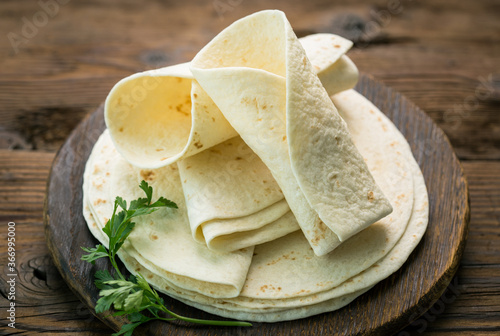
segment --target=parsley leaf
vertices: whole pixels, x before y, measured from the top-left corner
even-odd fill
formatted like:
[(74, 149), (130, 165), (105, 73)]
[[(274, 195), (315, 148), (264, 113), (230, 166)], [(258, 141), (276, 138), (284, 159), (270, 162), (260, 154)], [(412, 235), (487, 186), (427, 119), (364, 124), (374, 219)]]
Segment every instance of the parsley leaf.
[(104, 246), (100, 244), (99, 245), (95, 245), (97, 246), (93, 248), (88, 248), (82, 247), (83, 250), (90, 254), (84, 255), (82, 256), (82, 260), (84, 260), (93, 264), (94, 266), (96, 260), (104, 257), (108, 257), (108, 252)]
[[(176, 314), (165, 307), (163, 300), (140, 273), (130, 276), (127, 281), (119, 269), (116, 259), (116, 255), (136, 225), (131, 219), (139, 216), (148, 215), (162, 207), (178, 209), (177, 204), (163, 197), (159, 197), (156, 201), (152, 203), (153, 189), (144, 179), (139, 186), (144, 192), (146, 196), (132, 201), (127, 209), (127, 201), (117, 195), (115, 199), (113, 211), (111, 218), (105, 225), (103, 231), (109, 238), (109, 249), (100, 244), (93, 248), (81, 247), (86, 253), (80, 259), (95, 264), (95, 260), (105, 257), (108, 257), (115, 271), (113, 275), (107, 270), (100, 270), (95, 273), (95, 285), (100, 290), (98, 299), (95, 309), (98, 314), (109, 310), (113, 307), (115, 316), (126, 315), (130, 323), (123, 325), (120, 331), (112, 335), (131, 336), (137, 326), (155, 319), (165, 321), (180, 320), (192, 323), (211, 325), (232, 326), (251, 326), (249, 322), (204, 320), (189, 318)], [(163, 317), (165, 314), (170, 317)]]

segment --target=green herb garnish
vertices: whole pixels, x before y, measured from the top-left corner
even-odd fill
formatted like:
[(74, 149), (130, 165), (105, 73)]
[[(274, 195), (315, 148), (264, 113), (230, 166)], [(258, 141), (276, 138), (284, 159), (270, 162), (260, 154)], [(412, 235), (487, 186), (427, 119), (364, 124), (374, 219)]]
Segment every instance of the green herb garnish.
[[(203, 320), (181, 316), (165, 308), (164, 301), (155, 290), (151, 288), (145, 279), (141, 274), (131, 275), (127, 280), (118, 267), (116, 260), (116, 255), (135, 226), (131, 219), (138, 216), (150, 214), (162, 207), (177, 208), (175, 203), (163, 197), (159, 198), (156, 202), (152, 202), (153, 189), (143, 180), (139, 187), (145, 192), (146, 197), (131, 201), (127, 210), (127, 202), (120, 197), (116, 197), (112, 216), (103, 229), (109, 240), (109, 249), (100, 244), (93, 248), (81, 248), (89, 254), (81, 256), (82, 260), (95, 264), (95, 260), (108, 257), (115, 271), (112, 275), (108, 270), (100, 270), (95, 273), (95, 284), (100, 290), (99, 295), (100, 297), (95, 308), (97, 314), (110, 310), (112, 305), (115, 311), (114, 316), (126, 315), (130, 323), (122, 326), (121, 330), (113, 335), (121, 335), (130, 336), (136, 327), (152, 320), (172, 321), (177, 320), (199, 324), (225, 326), (251, 326), (249, 322)], [(117, 213), (119, 206), (121, 211)], [(160, 314), (167, 316), (163, 318)]]

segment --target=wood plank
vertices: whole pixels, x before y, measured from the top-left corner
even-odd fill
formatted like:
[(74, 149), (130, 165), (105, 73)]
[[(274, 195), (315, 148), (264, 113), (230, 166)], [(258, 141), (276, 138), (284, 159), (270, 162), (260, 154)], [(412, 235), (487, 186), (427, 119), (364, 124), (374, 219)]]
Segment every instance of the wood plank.
[[(6, 267), (2, 269), (0, 289), (3, 295), (0, 300), (1, 322), (0, 333), (6, 335), (13, 333), (17, 335), (29, 335), (35, 332), (45, 334), (78, 332), (87, 335), (96, 335), (109, 334), (109, 330), (77, 299), (64, 282), (52, 261), (46, 244), (42, 219), (43, 201), (45, 196), (46, 180), (55, 154), (29, 151), (14, 151), (0, 150), (0, 219), (2, 223), (0, 236), (3, 242), (7, 237), (7, 222), (15, 221), (16, 264), (18, 277), (16, 283), (16, 330), (6, 327), (5, 311), (8, 307), (6, 282), (9, 278)], [(2, 244), (0, 251), (0, 265), (7, 265), (7, 244)]]
[[(114, 83), (133, 72), (188, 60), (219, 31), (233, 21), (249, 13), (268, 7), (266, 1), (244, 2), (230, 2), (223, 0), (207, 3), (200, 1), (184, 1), (182, 5), (165, 5), (159, 2), (124, 5), (117, 0), (105, 2), (106, 12), (101, 11), (103, 4), (98, 1), (89, 1), (83, 5), (73, 2), (60, 6), (58, 13), (16, 52), (7, 38), (0, 41), (0, 123), (0, 136), (12, 131), (34, 149), (55, 150), (86, 113), (99, 106)], [(284, 10), (299, 35), (320, 32), (334, 32), (356, 40), (359, 44), (350, 54), (362, 72), (371, 74), (404, 94), (425, 110), (448, 134), (460, 158), (475, 159), (500, 159), (500, 116), (496, 112), (500, 103), (500, 76), (497, 65), (500, 61), (500, 25), (497, 19), (498, 4), (495, 0), (483, 1), (481, 5), (466, 2), (428, 1), (413, 2), (402, 0), (394, 7), (384, 0), (369, 2), (344, 0), (333, 3), (323, 1), (293, 2), (278, 0), (272, 6)], [(22, 34), (23, 17), (29, 21), (42, 9), (37, 2), (18, 1), (1, 3), (5, 18), (0, 21), (0, 30)], [(221, 9), (213, 4), (227, 4)]]
[(469, 183), (471, 211), (471, 218), (467, 243), (457, 276), (451, 283), (443, 297), (429, 310), (428, 314), (422, 316), (411, 326), (398, 335), (417, 335), (424, 331), (426, 335), (440, 335), (460, 333), (460, 335), (496, 335), (500, 330), (500, 279), (500, 162), (476, 161), (464, 161), (462, 164)]

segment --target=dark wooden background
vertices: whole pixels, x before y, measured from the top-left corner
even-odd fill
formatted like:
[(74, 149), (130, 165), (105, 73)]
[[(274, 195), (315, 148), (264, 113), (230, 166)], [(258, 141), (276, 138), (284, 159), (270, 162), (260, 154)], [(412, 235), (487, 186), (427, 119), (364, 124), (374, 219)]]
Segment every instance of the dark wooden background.
[[(397, 335), (498, 335), (500, 331), (500, 1), (422, 1), (412, 0), (334, 1), (253, 1), (247, 0), (181, 1), (13, 0), (0, 2), (0, 263), (2, 267), (0, 287), (0, 334), (30, 335), (34, 334), (101, 335), (111, 333), (69, 290), (53, 265), (45, 243), (42, 214), (45, 186), (52, 159), (63, 141), (84, 116), (98, 107), (115, 82), (134, 72), (190, 60), (203, 45), (234, 20), (256, 11), (272, 7), (284, 10), (298, 36), (319, 32), (336, 33), (357, 42), (350, 55), (359, 69), (401, 92), (427, 112), (448, 136), (462, 163), (469, 182), (471, 209), (470, 231), (466, 248), (458, 273), (441, 299), (410, 326)], [(10, 220), (16, 223), (16, 260), (19, 276), (16, 286), (16, 330), (6, 327), (7, 291), (7, 224)], [(432, 144), (423, 144), (421, 151), (433, 151)]]

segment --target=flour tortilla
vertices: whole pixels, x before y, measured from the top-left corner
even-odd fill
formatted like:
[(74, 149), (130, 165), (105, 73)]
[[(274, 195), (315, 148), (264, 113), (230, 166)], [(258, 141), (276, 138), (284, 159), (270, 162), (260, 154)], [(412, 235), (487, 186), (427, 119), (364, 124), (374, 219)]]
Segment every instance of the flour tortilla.
[(262, 11), (237, 21), (223, 31), (201, 50), (191, 63), (191, 71), (202, 87), (212, 99), (232, 126), (272, 172), (311, 247), (318, 256), (327, 254), (349, 238), (390, 213), (393, 208), (373, 179), (363, 159), (351, 140), (346, 127), (317, 76), (304, 51), (283, 13), (279, 11)]
[[(150, 283), (156, 290), (167, 293), (172, 297), (194, 307), (208, 311), (211, 313), (241, 320), (247, 320), (259, 322), (275, 322), (302, 318), (341, 308), (351, 302), (360, 295), (369, 290), (371, 287), (352, 293), (317, 304), (274, 312), (268, 311), (264, 313), (258, 312), (248, 312), (240, 310), (230, 311), (221, 308), (213, 307), (209, 307), (185, 298), (186, 294), (180, 297), (175, 294), (178, 290), (168, 281), (145, 268), (135, 259), (129, 254), (122, 249), (118, 254), (127, 269), (133, 274), (141, 273)], [(104, 238), (100, 229), (97, 229), (98, 226), (93, 215), (89, 210), (89, 206), (84, 209), (84, 215), (94, 236), (98, 237), (100, 236)]]
[[(363, 271), (336, 286), (332, 283), (330, 287), (321, 292), (315, 292), (309, 288), (317, 288), (316, 281), (321, 281), (320, 276), (308, 268), (307, 262), (295, 266), (287, 265), (294, 268), (296, 281), (304, 286), (305, 292), (297, 295), (289, 295), (285, 292), (279, 299), (264, 299), (258, 290), (256, 296), (249, 293), (249, 287), (256, 287), (252, 283), (267, 284), (266, 292), (274, 292), (268, 284), (271, 279), (266, 277), (268, 273), (279, 274), (285, 279), (283, 268), (279, 263), (287, 263), (298, 262), (300, 246), (292, 254), (290, 246), (298, 246), (299, 237), (294, 233), (277, 241), (275, 245), (267, 244), (256, 247), (255, 254), (244, 289), (238, 298), (225, 300), (206, 300), (201, 296), (195, 297), (198, 303), (217, 307), (226, 310), (252, 309), (254, 311), (268, 312), (286, 309), (292, 307), (301, 307), (348, 294), (373, 285), (388, 276), (401, 267), (420, 240), (424, 233), (428, 222), (428, 198), (424, 180), (417, 164), (405, 139), (388, 119), (368, 100), (352, 89), (332, 97), (338, 107), (339, 111), (347, 122), (355, 140), (364, 139), (359, 134), (366, 134), (372, 139), (377, 136), (382, 140), (388, 140), (385, 146), (389, 146), (381, 151), (401, 151), (406, 157), (408, 164), (407, 168), (412, 175), (414, 188), (411, 217), (402, 236), (394, 247), (385, 256)], [(323, 270), (325, 266), (321, 262), (322, 257), (316, 260), (317, 268)], [(275, 281), (273, 287), (277, 288), (286, 285)], [(336, 272), (331, 272), (331, 281), (335, 281)], [(340, 250), (336, 250), (329, 255), (333, 255)], [(255, 257), (263, 256), (260, 260)], [(312, 260), (312, 253), (308, 253)], [(371, 149), (366, 147), (367, 152)], [(374, 142), (373, 147), (377, 146)]]
[[(296, 232), (274, 241), (256, 246), (252, 263), (248, 272), (247, 279), (240, 295), (249, 301), (272, 300), (284, 300), (292, 298), (312, 299), (315, 295), (319, 297), (370, 267), (387, 254), (401, 238), (413, 214), (422, 207), (427, 208), (427, 195), (414, 161), (411, 157), (411, 152), (406, 142), (388, 119), (377, 109), (363, 97), (353, 91), (349, 91), (345, 103), (342, 99), (342, 112), (348, 122), (349, 130), (356, 145), (365, 158), (369, 167), (378, 183), (394, 205), (394, 212), (353, 237), (326, 256), (316, 257), (301, 232)], [(419, 201), (418, 210), (413, 207), (415, 197)], [(419, 194), (414, 193), (414, 185), (419, 188)], [(349, 109), (344, 109), (346, 103)]]
[[(208, 95), (203, 91), (195, 80), (189, 68), (190, 62), (134, 74), (121, 80), (112, 88), (105, 102), (105, 120), (116, 148), (125, 159), (135, 166), (143, 168), (156, 168), (168, 165), (181, 159), (194, 155), (237, 135)], [(358, 72), (356, 67), (345, 54), (352, 47), (352, 42), (334, 34), (314, 34), (300, 39), (320, 78), (328, 89), (329, 95), (354, 87), (358, 78)], [(332, 47), (324, 48), (325, 43), (328, 39), (343, 47), (339, 48)]]
[(144, 170), (128, 164), (116, 151), (107, 132), (105, 132), (96, 144), (87, 165), (85, 176), (87, 190), (84, 191), (88, 206), (96, 221), (102, 227), (112, 215), (114, 198), (119, 195), (129, 202), (139, 197), (144, 197), (143, 191), (138, 188), (141, 180), (146, 180), (154, 189), (154, 198), (164, 195), (176, 203), (180, 209), (162, 209), (144, 217), (138, 217), (135, 221), (136, 225), (127, 241), (128, 249), (148, 261), (151, 268), (158, 276), (168, 277), (171, 282), (182, 288), (202, 293), (211, 297), (229, 297), (236, 296), (240, 293), (252, 257), (253, 247), (230, 253), (211, 252), (205, 245), (194, 242), (190, 230), (177, 165), (172, 165), (154, 170)]
[[(394, 207), (394, 212), (353, 236), (332, 252), (322, 257), (316, 256), (307, 239), (298, 231), (258, 246), (229, 253), (214, 252), (193, 239), (187, 222), (188, 212), (184, 198), (189, 195), (183, 188), (176, 162), (167, 167), (151, 169), (141, 169), (127, 164), (115, 149), (106, 131), (97, 143), (88, 162), (84, 178), (84, 214), (90, 229), (99, 240), (106, 244), (106, 237), (100, 232), (112, 210), (110, 206), (117, 194), (129, 200), (141, 196), (141, 191), (136, 187), (141, 179), (149, 180), (155, 188), (156, 197), (161, 194), (179, 203), (179, 210), (166, 210), (144, 218), (137, 226), (119, 254), (127, 268), (133, 273), (141, 272), (155, 288), (171, 296), (201, 309), (224, 316), (257, 321), (270, 322), (300, 318), (339, 308), (350, 302), (401, 266), (418, 242), (425, 229), (428, 207), (425, 185), (405, 140), (390, 122), (366, 99), (352, 90), (334, 97), (340, 113), (347, 123), (348, 132), (378, 184)], [(279, 85), (288, 90), (288, 78), (273, 75), (271, 81), (278, 85), (267, 88), (279, 94)], [(255, 219), (269, 211), (276, 216), (275, 209), (261, 206), (245, 211)], [(240, 232), (237, 240), (245, 241), (252, 228), (266, 228), (260, 224)], [(307, 99), (308, 84), (304, 87), (291, 85), (292, 99), (294, 91), (303, 90)], [(291, 38), (290, 54), (302, 53)], [(212, 231), (225, 230), (226, 223), (219, 222)], [(303, 76), (307, 83), (316, 83), (310, 73)], [(269, 200), (271, 206), (280, 202), (275, 193)], [(289, 121), (289, 115), (278, 115), (286, 125)], [(242, 211), (239, 218), (226, 218), (232, 221), (246, 218)], [(294, 74), (303, 74), (304, 68), (294, 69)], [(279, 219), (287, 224), (286, 214)], [(211, 170), (220, 166), (217, 162)]]
[(181, 158), (193, 155), (203, 150), (237, 135), (211, 100), (193, 79), (187, 63), (139, 73), (123, 79), (116, 84), (108, 95), (105, 104), (105, 121), (116, 147), (125, 159), (135, 166), (145, 168), (156, 168), (165, 166), (175, 162)]
[[(298, 229), (298, 225), (289, 212), (288, 204), (270, 173), (261, 174), (269, 184), (260, 189), (255, 177), (248, 173), (255, 170), (261, 173), (268, 169), (246, 144), (240, 140), (237, 153), (223, 142), (239, 141), (235, 132), (222, 115), (217, 107), (193, 78), (188, 68), (188, 63), (135, 74), (120, 81), (111, 91), (105, 105), (105, 119), (115, 146), (127, 161), (136, 166), (144, 168), (156, 168), (179, 162), (193, 236), (213, 250), (232, 251), (273, 240)], [(321, 79), (327, 83), (331, 93), (354, 86), (357, 79), (357, 70), (352, 62), (346, 63), (344, 54), (353, 45), (350, 41), (331, 34), (315, 34), (302, 40), (310, 54)], [(208, 193), (200, 194), (200, 190), (210, 191), (213, 176), (226, 176), (227, 187), (232, 193), (223, 192), (226, 197), (209, 197)], [(219, 146), (216, 150), (222, 153), (218, 163), (209, 167), (204, 163), (207, 149), (213, 152), (213, 146)], [(244, 162), (239, 162), (240, 167), (246, 174), (233, 175), (235, 167), (229, 165), (239, 163), (222, 161), (231, 156), (244, 158)], [(334, 40), (343, 48), (324, 48), (325, 40)], [(278, 200), (276, 196), (276, 190), (280, 191)], [(191, 171), (185, 167), (194, 167)]]
[(331, 34), (313, 34), (299, 39), (313, 68), (327, 92), (329, 96), (353, 88), (357, 82), (359, 75), (358, 69), (345, 53), (351, 48), (353, 44), (350, 40), (345, 39), (339, 36)]
[(298, 225), (293, 217), (280, 189), (270, 172), (257, 155), (253, 153), (239, 137), (235, 137), (194, 156), (184, 159), (178, 163), (192, 232), (195, 239), (201, 243), (206, 243), (209, 248), (222, 251), (231, 251), (273, 240), (299, 229)]
[[(234, 298), (213, 298), (174, 284), (168, 276), (162, 276), (149, 271), (150, 267), (140, 263), (131, 255), (138, 255), (131, 244), (125, 245), (120, 253), (121, 258), (132, 273), (141, 272), (154, 287), (186, 303), (215, 314), (233, 318), (265, 322), (273, 322), (301, 318), (340, 308), (348, 303), (399, 268), (420, 240), (426, 228), (428, 212), (428, 202), (424, 180), (406, 142), (402, 136), (381, 112), (362, 96), (353, 91), (348, 91), (333, 97), (340, 112), (347, 122), (354, 139), (365, 139), (358, 135), (367, 132), (369, 137), (379, 136), (383, 144), (388, 145), (384, 140), (389, 140), (387, 151), (401, 151), (407, 160), (413, 183), (415, 191), (411, 208), (411, 216), (402, 236), (386, 256), (378, 260), (374, 264), (338, 285), (316, 293), (310, 294), (317, 286), (315, 282), (321, 279), (321, 273), (329, 273), (334, 280), (336, 276), (323, 268), (321, 258), (314, 256), (304, 238), (301, 251), (300, 245), (294, 250), (299, 255), (308, 251), (310, 257), (316, 259), (314, 270), (297, 265), (295, 277), (291, 278), (281, 272), (281, 259), (265, 268), (258, 268), (263, 264), (256, 260), (256, 256), (263, 255), (262, 260), (275, 260), (279, 257), (283, 257), (283, 249), (287, 249), (289, 244), (282, 240), (295, 239), (296, 233), (275, 241), (273, 245), (284, 245), (272, 248), (270, 243), (258, 246), (251, 266), (254, 270), (253, 274), (261, 277), (261, 281), (270, 273), (275, 274), (272, 278), (282, 282), (287, 286), (294, 286), (294, 282), (300, 282), (305, 292), (281, 297), (263, 298), (245, 296), (245, 292), (252, 281), (248, 278), (240, 295)], [(103, 226), (95, 224), (93, 215), (88, 213), (91, 207), (84, 191), (84, 211), (89, 227), (96, 237), (103, 242), (103, 235), (97, 228)], [(95, 177), (89, 178), (93, 160), (89, 160), (86, 171), (84, 186), (95, 182)], [(94, 151), (98, 155), (109, 157), (108, 153), (99, 151), (102, 142), (98, 142)], [(272, 291), (267, 281), (260, 284), (268, 291)], [(296, 262), (301, 262), (307, 267), (310, 262), (296, 258)], [(353, 267), (354, 265), (344, 264), (343, 267)], [(293, 258), (289, 255), (285, 260), (289, 261)], [(339, 253), (340, 248), (331, 254)], [(406, 206), (400, 203), (396, 206)]]

